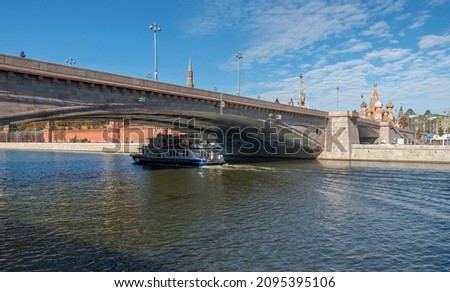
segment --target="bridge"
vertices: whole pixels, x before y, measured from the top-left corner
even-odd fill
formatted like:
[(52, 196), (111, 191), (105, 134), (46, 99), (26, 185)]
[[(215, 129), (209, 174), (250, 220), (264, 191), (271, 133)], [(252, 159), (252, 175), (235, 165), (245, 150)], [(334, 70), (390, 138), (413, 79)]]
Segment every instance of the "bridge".
[[(359, 143), (363, 141), (373, 141), (386, 134), (381, 123), (360, 119), (355, 112), (328, 113), (324, 111), (302, 108), (233, 95), (118, 75), (0, 54), (0, 125), (5, 126), (20, 122), (78, 119), (91, 119), (128, 120), (138, 123), (173, 128), (185, 132), (198, 133), (207, 138), (213, 137), (226, 146), (226, 152), (231, 156), (315, 158), (322, 152), (340, 152), (345, 158), (346, 148), (352, 143)], [(393, 128), (388, 122), (387, 129), (387, 137)]]

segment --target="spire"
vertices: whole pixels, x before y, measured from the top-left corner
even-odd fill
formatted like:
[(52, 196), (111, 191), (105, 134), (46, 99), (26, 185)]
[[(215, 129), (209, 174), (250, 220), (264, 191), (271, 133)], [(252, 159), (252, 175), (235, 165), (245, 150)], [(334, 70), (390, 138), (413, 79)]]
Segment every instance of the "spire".
[(361, 107), (362, 109), (366, 109), (367, 107), (367, 105), (365, 101), (364, 102), (364, 97), (362, 93), (361, 95), (361, 102), (362, 100)]
[(192, 63), (190, 58), (189, 60), (187, 74), (187, 80), (186, 87), (190, 87), (193, 88), (194, 86), (193, 80), (193, 76)]
[(372, 107), (374, 107), (377, 102), (378, 100), (379, 102), (379, 98), (377, 90), (377, 83), (374, 83), (373, 86), (373, 93), (370, 105)]
[(400, 108), (398, 114), (398, 119), (402, 118), (404, 115), (404, 113), (403, 108), (401, 103)]
[(378, 99), (377, 87), (377, 83), (374, 83), (373, 86), (374, 90), (373, 93), (373, 97), (376, 97)]

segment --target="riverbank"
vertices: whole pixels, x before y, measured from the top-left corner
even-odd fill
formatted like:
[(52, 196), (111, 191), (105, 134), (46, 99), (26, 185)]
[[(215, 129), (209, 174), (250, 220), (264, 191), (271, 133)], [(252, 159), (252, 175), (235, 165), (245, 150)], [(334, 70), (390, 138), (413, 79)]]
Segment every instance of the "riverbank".
[(0, 143), (0, 150), (17, 150), (40, 151), (70, 152), (91, 152), (95, 153), (116, 154), (123, 154), (138, 153), (139, 143), (71, 143)]
[[(442, 163), (450, 163), (450, 145), (391, 145), (387, 144), (381, 145), (372, 145), (352, 144), (350, 148), (350, 159), (334, 159), (330, 158), (324, 159), (319, 157), (319, 160), (328, 160), (361, 161), (394, 162)], [(108, 143), (0, 143), (0, 150), (17, 150), (40, 151), (71, 152), (86, 152), (112, 154), (123, 154), (138, 153), (139, 143), (124, 143), (120, 144)]]
[(446, 145), (401, 145), (397, 144), (391, 145), (392, 144), (372, 145), (352, 144), (350, 148), (350, 161), (367, 161), (390, 162), (409, 162), (432, 163), (450, 163), (450, 146)]

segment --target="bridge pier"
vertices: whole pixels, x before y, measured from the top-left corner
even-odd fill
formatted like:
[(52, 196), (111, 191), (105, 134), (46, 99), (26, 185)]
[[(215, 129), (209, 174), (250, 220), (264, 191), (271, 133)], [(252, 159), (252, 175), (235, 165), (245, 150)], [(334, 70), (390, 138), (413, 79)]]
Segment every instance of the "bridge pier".
[(380, 122), (380, 126), (378, 142), (382, 141), (388, 144), (395, 142), (394, 132), (392, 131), (391, 130), (390, 123), (388, 122)]
[(323, 151), (318, 157), (318, 159), (350, 160), (351, 154), (351, 144), (360, 144), (360, 139), (357, 124), (358, 112), (344, 111), (342, 112), (330, 112), (325, 131), (325, 141)]
[[(358, 113), (354, 111), (352, 112), (349, 111), (345, 112), (330, 112), (325, 131), (325, 141), (322, 153), (318, 157), (318, 159), (341, 160), (353, 160), (352, 145), (361, 144), (361, 141), (372, 144), (389, 144), (396, 143), (397, 138), (414, 140), (414, 132), (407, 129), (398, 128), (392, 122), (372, 122), (371, 126), (376, 130), (375, 135), (370, 136), (367, 137), (367, 131), (361, 130), (368, 126), (362, 126), (364, 119), (360, 119)], [(373, 140), (367, 142), (368, 137)]]

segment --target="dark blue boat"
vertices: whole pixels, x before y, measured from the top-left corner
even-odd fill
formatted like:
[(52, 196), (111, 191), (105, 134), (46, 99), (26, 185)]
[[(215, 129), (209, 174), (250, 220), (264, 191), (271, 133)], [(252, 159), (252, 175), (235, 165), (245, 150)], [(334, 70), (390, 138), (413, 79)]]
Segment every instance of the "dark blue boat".
[(161, 167), (201, 167), (211, 165), (222, 165), (226, 163), (223, 157), (223, 149), (219, 144), (201, 142), (199, 139), (190, 139), (185, 136), (181, 136), (175, 137), (171, 135), (160, 135), (155, 138), (150, 139), (150, 143), (146, 146), (139, 148), (139, 154), (131, 154), (131, 155), (135, 163)]

